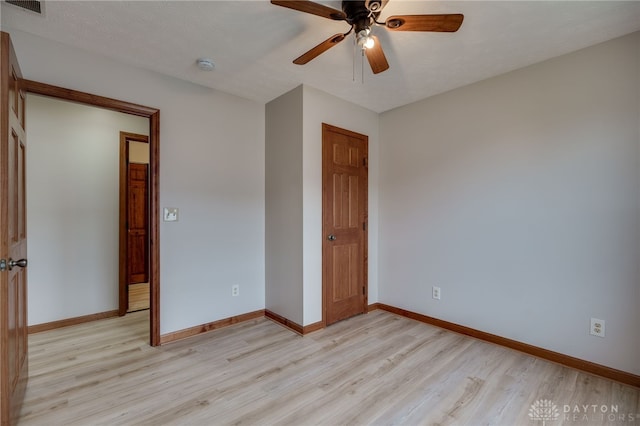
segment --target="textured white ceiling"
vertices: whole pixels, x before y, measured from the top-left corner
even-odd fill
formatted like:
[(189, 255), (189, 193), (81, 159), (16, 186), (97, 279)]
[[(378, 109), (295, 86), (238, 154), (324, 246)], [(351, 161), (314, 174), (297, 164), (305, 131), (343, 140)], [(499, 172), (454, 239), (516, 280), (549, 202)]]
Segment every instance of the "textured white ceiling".
[[(2, 28), (15, 28), (66, 44), (95, 52), (119, 61), (261, 102), (268, 102), (302, 83), (312, 86), (377, 112), (381, 112), (477, 81), (639, 30), (640, 26), (640, 1), (422, 1), (390, 0), (380, 19), (396, 14), (463, 13), (466, 19), (457, 33), (387, 32), (382, 26), (374, 29), (383, 45), (390, 67), (386, 72), (374, 76), (365, 62), (363, 83), (360, 55), (355, 56), (351, 37), (303, 67), (291, 63), (293, 59), (330, 36), (348, 29), (346, 24), (272, 5), (268, 0), (201, 1), (44, 1), (44, 16), (38, 16), (2, 2)], [(201, 72), (194, 63), (199, 56), (214, 59), (217, 68), (212, 72)], [(321, 1), (327, 5), (340, 9), (340, 1)]]

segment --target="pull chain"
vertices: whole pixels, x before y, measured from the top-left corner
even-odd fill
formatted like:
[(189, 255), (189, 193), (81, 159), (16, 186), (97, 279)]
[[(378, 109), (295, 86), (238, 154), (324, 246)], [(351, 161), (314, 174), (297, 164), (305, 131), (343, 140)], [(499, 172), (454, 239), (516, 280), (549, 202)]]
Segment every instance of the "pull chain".
[(364, 49), (360, 48), (360, 47), (358, 44), (356, 39), (354, 37), (354, 42), (353, 44), (354, 48), (353, 52), (352, 81), (355, 82), (355, 73), (357, 50), (359, 47), (361, 52), (360, 63), (361, 61), (361, 84), (364, 84), (364, 64), (365, 58), (364, 60), (365, 54)]
[(352, 77), (352, 81), (355, 82), (355, 75), (356, 57), (356, 49), (357, 43), (355, 38), (354, 37), (353, 48), (353, 61), (352, 72), (353, 76)]
[(365, 54), (364, 49), (361, 49), (361, 84), (364, 84), (364, 62)]

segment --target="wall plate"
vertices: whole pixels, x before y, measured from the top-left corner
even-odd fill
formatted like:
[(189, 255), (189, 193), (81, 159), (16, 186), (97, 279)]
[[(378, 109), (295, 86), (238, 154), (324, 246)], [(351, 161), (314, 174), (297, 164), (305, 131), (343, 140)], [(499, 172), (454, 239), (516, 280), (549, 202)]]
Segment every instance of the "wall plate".
[(178, 208), (170, 207), (165, 207), (163, 210), (163, 220), (166, 222), (173, 222), (178, 221), (179, 210)]

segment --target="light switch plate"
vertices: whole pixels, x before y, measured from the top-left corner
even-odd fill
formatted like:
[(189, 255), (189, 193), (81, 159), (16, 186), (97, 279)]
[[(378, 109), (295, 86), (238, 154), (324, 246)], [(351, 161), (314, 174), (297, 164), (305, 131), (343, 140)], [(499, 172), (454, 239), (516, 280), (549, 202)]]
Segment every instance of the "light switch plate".
[(163, 220), (166, 222), (171, 222), (178, 221), (178, 219), (179, 209), (174, 207), (165, 207), (163, 210)]

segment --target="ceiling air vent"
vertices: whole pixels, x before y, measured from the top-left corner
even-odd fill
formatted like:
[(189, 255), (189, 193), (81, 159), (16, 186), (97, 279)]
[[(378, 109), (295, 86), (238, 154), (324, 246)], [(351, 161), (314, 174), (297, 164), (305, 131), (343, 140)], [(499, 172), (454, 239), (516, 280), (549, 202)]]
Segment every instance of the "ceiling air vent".
[(6, 3), (11, 4), (26, 10), (40, 14), (42, 13), (41, 5), (41, 1), (23, 0), (24, 1), (18, 0), (5, 0)]

